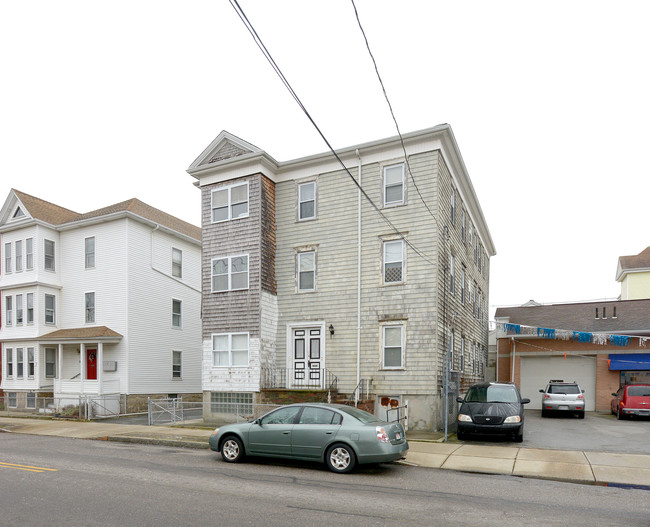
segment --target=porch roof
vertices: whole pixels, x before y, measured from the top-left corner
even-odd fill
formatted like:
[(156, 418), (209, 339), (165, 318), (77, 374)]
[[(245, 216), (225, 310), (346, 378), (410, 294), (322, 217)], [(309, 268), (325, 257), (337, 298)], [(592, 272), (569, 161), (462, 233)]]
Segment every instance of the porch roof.
[(117, 342), (121, 340), (123, 336), (111, 329), (105, 326), (96, 326), (92, 327), (88, 327), (64, 329), (58, 330), (41, 336), (38, 340), (56, 341), (60, 342), (85, 341), (89, 340), (107, 342)]

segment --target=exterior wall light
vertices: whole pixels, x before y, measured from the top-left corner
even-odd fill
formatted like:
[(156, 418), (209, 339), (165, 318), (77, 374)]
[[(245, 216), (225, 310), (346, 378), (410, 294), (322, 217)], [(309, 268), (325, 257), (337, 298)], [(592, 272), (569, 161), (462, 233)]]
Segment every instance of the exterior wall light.
[(335, 332), (334, 328), (332, 324), (330, 324), (329, 327), (330, 336), (332, 337), (333, 336)]

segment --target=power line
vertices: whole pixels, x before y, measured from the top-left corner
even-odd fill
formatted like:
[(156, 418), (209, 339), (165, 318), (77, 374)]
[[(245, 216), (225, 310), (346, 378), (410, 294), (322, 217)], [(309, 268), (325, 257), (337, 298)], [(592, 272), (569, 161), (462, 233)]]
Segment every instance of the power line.
[(354, 0), (351, 0), (357, 22), (364, 39), (368, 52), (373, 63), (376, 74), (380, 84), (391, 115), (395, 125), (402, 147), (408, 172), (411, 178), (413, 184), (422, 202), (436, 224), (437, 226), (437, 220), (435, 216), (424, 199), (418, 187), (411, 170), (403, 138), (399, 126), (389, 99), (374, 56), (370, 48), (368, 40), (360, 20), (357, 8)]
[(436, 265), (436, 263), (428, 257), (402, 234), (396, 226), (391, 222), (374, 202), (351, 173), (318, 126), (280, 69), (242, 9), (237, 0), (229, 0), (231, 5), (253, 38), (256, 44), (298, 105), (300, 107), (321, 137), (329, 149), (365, 198), (372, 206), (382, 218), (391, 228), (414, 252), (432, 265)]

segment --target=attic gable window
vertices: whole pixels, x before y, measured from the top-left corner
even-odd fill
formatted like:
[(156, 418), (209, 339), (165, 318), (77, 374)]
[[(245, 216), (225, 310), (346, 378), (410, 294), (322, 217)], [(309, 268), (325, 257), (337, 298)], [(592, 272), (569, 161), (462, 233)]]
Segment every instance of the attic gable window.
[(22, 209), (21, 207), (17, 207), (17, 208), (12, 217), (12, 219), (18, 219), (25, 216), (25, 214)]
[(212, 223), (222, 222), (240, 218), (248, 217), (249, 213), (249, 187), (247, 182), (245, 183), (217, 189), (212, 191), (211, 199), (212, 219)]

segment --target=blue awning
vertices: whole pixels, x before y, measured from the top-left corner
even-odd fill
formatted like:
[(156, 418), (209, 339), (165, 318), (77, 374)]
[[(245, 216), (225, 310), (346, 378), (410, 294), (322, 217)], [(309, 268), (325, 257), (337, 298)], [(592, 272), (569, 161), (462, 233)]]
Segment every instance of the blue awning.
[(609, 370), (650, 370), (650, 353), (648, 354), (609, 354)]

